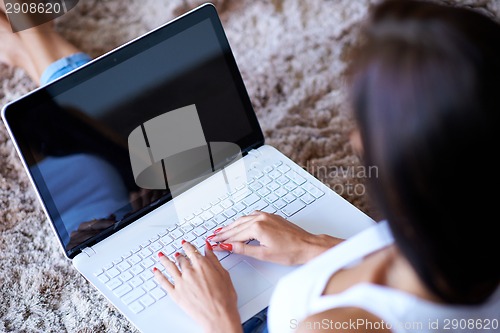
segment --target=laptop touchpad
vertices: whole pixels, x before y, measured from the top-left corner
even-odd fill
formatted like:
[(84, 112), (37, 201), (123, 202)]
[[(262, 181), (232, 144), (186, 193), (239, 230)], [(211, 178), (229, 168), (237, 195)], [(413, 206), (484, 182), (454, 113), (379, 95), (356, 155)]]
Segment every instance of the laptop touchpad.
[(262, 274), (245, 261), (243, 261), (229, 269), (233, 284), (238, 294), (238, 307), (240, 307), (248, 302), (273, 285), (264, 278)]

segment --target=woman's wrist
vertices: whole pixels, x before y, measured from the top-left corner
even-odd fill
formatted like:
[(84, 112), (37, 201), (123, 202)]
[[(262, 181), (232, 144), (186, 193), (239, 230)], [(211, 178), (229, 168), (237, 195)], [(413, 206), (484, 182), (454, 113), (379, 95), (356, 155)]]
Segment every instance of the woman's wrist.
[(217, 317), (217, 320), (207, 324), (205, 328), (205, 333), (217, 333), (221, 332), (228, 333), (242, 333), (243, 331), (240, 316), (237, 310), (230, 313), (226, 313), (225, 315)]
[(343, 239), (338, 238), (334, 237), (324, 234), (317, 235), (312, 235), (313, 237), (311, 243), (307, 252), (307, 256), (304, 262), (305, 263), (315, 258), (343, 241)]

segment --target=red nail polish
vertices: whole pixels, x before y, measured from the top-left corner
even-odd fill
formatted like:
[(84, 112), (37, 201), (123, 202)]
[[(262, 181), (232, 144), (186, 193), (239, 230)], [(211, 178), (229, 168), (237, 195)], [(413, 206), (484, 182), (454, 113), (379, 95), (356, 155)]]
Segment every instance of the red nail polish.
[(155, 267), (153, 267), (153, 272), (155, 272), (159, 270)]
[(212, 246), (208, 240), (206, 240), (205, 243), (206, 243), (206, 247), (211, 251), (213, 251), (213, 247)]
[(181, 242), (182, 245), (187, 242), (183, 239)]
[(210, 241), (217, 235), (213, 234), (215, 235), (211, 235), (206, 238), (207, 241)]
[(161, 252), (158, 252), (158, 257), (160, 257), (160, 258), (164, 256), (163, 252), (159, 251)]
[(231, 252), (233, 248), (232, 244), (222, 243), (220, 243), (219, 246), (224, 250)]
[(219, 227), (221, 228), (216, 228), (218, 229), (214, 230), (214, 234), (215, 234), (219, 233), (222, 229), (222, 227)]
[(179, 257), (181, 254), (178, 252), (176, 252), (174, 256), (177, 257)]

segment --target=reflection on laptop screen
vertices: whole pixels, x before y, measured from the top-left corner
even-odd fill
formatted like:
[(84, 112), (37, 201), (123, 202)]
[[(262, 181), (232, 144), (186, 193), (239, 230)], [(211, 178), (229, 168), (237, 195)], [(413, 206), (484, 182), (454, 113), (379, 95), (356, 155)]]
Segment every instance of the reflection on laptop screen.
[(131, 166), (128, 145), (129, 135), (143, 124), (169, 111), (195, 104), (206, 142), (227, 142), (237, 144), (243, 151), (250, 137), (260, 133), (239, 75), (225, 38), (214, 20), (206, 17), (194, 26), (178, 24), (173, 29), (168, 25), (110, 54), (41, 91), (40, 103), (33, 103), (13, 125), (14, 131), (23, 132), (24, 141), (19, 144), (26, 157), (30, 171), (67, 252), (104, 231), (108, 231), (121, 222), (125, 222), (144, 214), (171, 198), (168, 185), (163, 189), (147, 189), (137, 186)]

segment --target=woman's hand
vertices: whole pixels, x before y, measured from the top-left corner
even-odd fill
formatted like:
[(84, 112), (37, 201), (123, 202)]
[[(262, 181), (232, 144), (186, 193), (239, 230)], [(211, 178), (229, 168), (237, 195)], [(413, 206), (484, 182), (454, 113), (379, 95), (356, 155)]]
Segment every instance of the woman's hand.
[(176, 303), (204, 328), (205, 332), (225, 332), (229, 333), (242, 331), (239, 313), (237, 307), (237, 296), (229, 274), (222, 266), (213, 252), (210, 244), (206, 241), (205, 255), (200, 254), (195, 247), (188, 242), (184, 242), (182, 247), (187, 256), (176, 253), (175, 257), (180, 269), (175, 264), (160, 252), (158, 256), (161, 263), (165, 268), (167, 273), (173, 278), (174, 285), (157, 269), (153, 269), (156, 281), (162, 286)]
[[(223, 228), (213, 236), (210, 236), (206, 239), (220, 244), (213, 246), (214, 250), (221, 251), (225, 250), (249, 256), (261, 260), (287, 265), (296, 265), (305, 263), (330, 248), (340, 243), (342, 239), (337, 238), (325, 235), (314, 235), (308, 232), (278, 215), (259, 212), (255, 212), (250, 215), (241, 217), (231, 224)], [(257, 245), (246, 244), (250, 240), (256, 240), (261, 244)]]

